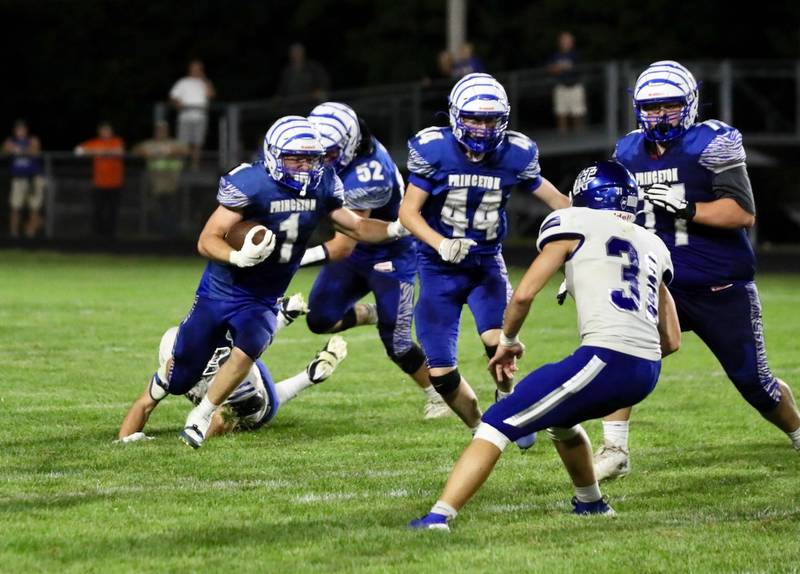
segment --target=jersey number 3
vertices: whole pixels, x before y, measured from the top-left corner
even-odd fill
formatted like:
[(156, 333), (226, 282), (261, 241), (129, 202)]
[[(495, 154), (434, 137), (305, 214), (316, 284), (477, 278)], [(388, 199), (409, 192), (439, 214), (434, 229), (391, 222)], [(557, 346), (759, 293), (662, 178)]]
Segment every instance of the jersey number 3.
[[(639, 255), (635, 247), (627, 240), (617, 237), (613, 237), (607, 242), (606, 249), (607, 255), (614, 257), (622, 257), (627, 254), (628, 264), (622, 266), (622, 279), (627, 285), (627, 294), (625, 289), (615, 289), (610, 291), (610, 299), (613, 306), (621, 311), (637, 313), (641, 310), (641, 298), (639, 284), (640, 266)], [(657, 292), (658, 283), (657, 274), (658, 266), (657, 259), (652, 253), (647, 254), (647, 290), (646, 315), (648, 320), (654, 323), (658, 323)]]

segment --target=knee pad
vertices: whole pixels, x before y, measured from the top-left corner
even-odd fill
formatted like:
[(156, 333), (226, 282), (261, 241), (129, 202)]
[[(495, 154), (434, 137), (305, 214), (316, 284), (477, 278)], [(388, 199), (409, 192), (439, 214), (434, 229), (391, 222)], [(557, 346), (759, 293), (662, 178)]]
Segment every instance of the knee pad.
[(430, 382), (438, 393), (443, 396), (446, 396), (451, 394), (457, 390), (461, 381), (461, 376), (457, 368), (445, 375), (437, 376), (430, 375)]
[(306, 317), (307, 325), (312, 332), (316, 334), (321, 334), (330, 333), (335, 324), (341, 320), (341, 326), (337, 331), (342, 331), (354, 327), (357, 320), (355, 309), (351, 308), (339, 319), (333, 318), (320, 313), (316, 313), (312, 310)]
[(408, 351), (399, 356), (390, 351), (387, 352), (392, 361), (396, 363), (401, 369), (405, 373), (410, 375), (418, 371), (425, 362), (426, 358), (421, 348), (415, 342)]
[(497, 351), (498, 347), (498, 345), (488, 345), (484, 344), (485, 351), (489, 359), (492, 359), (495, 355)]
[(569, 428), (551, 427), (545, 430), (549, 438), (554, 441), (565, 441), (573, 438), (579, 435), (583, 432), (581, 425), (576, 425)]
[(164, 383), (160, 376), (160, 371), (155, 373), (151, 379), (148, 389), (149, 394), (152, 400), (158, 402), (168, 395), (168, 385)]

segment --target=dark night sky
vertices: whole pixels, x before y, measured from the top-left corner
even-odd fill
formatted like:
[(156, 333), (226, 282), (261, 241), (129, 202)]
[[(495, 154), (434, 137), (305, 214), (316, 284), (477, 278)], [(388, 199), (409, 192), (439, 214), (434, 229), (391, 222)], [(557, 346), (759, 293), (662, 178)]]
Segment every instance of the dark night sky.
[[(184, 73), (187, 60), (195, 56), (204, 59), (209, 76), (215, 82), (220, 100), (258, 99), (272, 96), (290, 43), (298, 41), (305, 43), (310, 57), (321, 62), (331, 73), (333, 89), (417, 80), (434, 72), (437, 52), (445, 46), (445, 0), (383, 0), (369, 1), (300, 0), (293, 2), (194, 0), (175, 1), (93, 0), (56, 1), (0, 0), (4, 81), (0, 97), (0, 123), (6, 133), (15, 118), (25, 116), (48, 148), (66, 149), (93, 133), (98, 119), (110, 118), (126, 138), (133, 141), (149, 134), (153, 101), (163, 100), (173, 82)], [(473, 2), (469, 2), (469, 37), (490, 71), (540, 66), (549, 55), (559, 30), (572, 29), (586, 59), (781, 59), (800, 57), (800, 2), (769, 2), (769, 11), (731, 12), (731, 2), (678, 3), (673, 0), (588, 2), (560, 0)]]

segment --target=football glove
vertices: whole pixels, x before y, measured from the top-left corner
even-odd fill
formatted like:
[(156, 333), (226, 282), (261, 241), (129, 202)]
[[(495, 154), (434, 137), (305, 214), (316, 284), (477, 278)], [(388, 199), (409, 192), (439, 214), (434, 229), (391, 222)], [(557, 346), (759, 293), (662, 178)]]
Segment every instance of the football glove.
[(563, 305), (567, 297), (568, 293), (566, 279), (561, 282), (556, 298), (558, 305)]
[(398, 239), (410, 235), (410, 233), (407, 229), (403, 227), (399, 220), (395, 220), (390, 223), (387, 228), (387, 234), (390, 239)]
[[(264, 261), (271, 255), (275, 248), (276, 240), (274, 233), (265, 227), (260, 225), (249, 230), (244, 239), (243, 244), (241, 249), (232, 251), (229, 257), (230, 263), (240, 268), (250, 267), (258, 264)], [(253, 239), (254, 235), (262, 230), (266, 232), (263, 240), (258, 244), (254, 244)]]
[(438, 252), (444, 261), (457, 264), (464, 260), (468, 254), (471, 246), (476, 245), (476, 242), (470, 239), (456, 238), (451, 239), (446, 238), (441, 241), (438, 248)]
[(644, 198), (655, 207), (668, 212), (676, 217), (690, 222), (694, 217), (696, 213), (696, 206), (694, 202), (687, 201), (685, 198), (680, 197), (676, 191), (666, 184), (657, 183), (650, 186), (644, 190)]

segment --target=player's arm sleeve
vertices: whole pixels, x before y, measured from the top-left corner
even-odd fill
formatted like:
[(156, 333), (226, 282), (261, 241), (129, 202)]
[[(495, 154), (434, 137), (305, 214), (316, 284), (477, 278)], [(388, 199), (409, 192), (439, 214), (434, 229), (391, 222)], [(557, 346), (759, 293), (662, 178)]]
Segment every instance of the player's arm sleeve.
[(541, 168), (539, 162), (539, 156), (538, 147), (531, 142), (533, 154), (531, 159), (519, 174), (519, 178), (522, 186), (525, 191), (533, 193), (540, 187), (542, 183)]
[(727, 127), (719, 132), (702, 152), (699, 159), (700, 165), (713, 172), (712, 188), (717, 198), (730, 198), (737, 202), (744, 210), (751, 214), (755, 214), (755, 206), (751, 184), (746, 169), (746, 154), (743, 146), (741, 133), (734, 128)]
[(410, 173), (409, 178), (409, 183), (413, 184), (426, 192), (431, 193), (435, 186), (434, 178), (436, 171), (435, 167), (428, 160), (416, 147), (413, 138), (408, 145), (409, 150), (407, 166)]
[(581, 241), (573, 252), (573, 254), (578, 251), (585, 241), (586, 236), (585, 232), (568, 210), (563, 209), (552, 212), (541, 224), (537, 241), (537, 249), (541, 252), (543, 248), (548, 242), (567, 239), (577, 239)]
[(331, 192), (328, 197), (326, 203), (328, 213), (345, 206), (344, 186), (341, 179), (335, 174), (333, 174)]
[(667, 247), (662, 244), (662, 257), (664, 262), (663, 267), (662, 275), (662, 279), (665, 285), (669, 285), (672, 281), (674, 277), (674, 267), (672, 262), (671, 255)]
[(368, 210), (380, 208), (387, 204), (391, 198), (392, 194), (392, 187), (388, 186), (362, 186), (345, 190), (345, 207), (357, 210)]
[(219, 186), (217, 196), (217, 200), (219, 204), (225, 207), (233, 209), (241, 209), (247, 206), (250, 202), (250, 198), (232, 181), (226, 176), (222, 176), (219, 181)]

